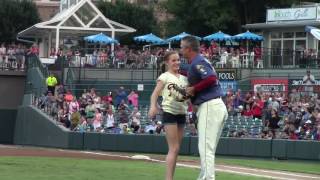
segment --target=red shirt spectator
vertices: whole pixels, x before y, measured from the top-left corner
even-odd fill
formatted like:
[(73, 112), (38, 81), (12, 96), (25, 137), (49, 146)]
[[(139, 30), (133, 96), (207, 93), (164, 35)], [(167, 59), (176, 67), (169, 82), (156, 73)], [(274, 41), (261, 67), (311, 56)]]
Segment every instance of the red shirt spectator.
[(73, 96), (69, 90), (66, 95), (65, 93), (65, 99), (64, 97), (65, 101), (66, 101), (70, 103), (73, 99)]
[(298, 136), (293, 132), (290, 132), (289, 137), (290, 140), (298, 140)]
[(256, 47), (252, 50), (254, 50), (254, 59), (256, 62), (259, 58), (261, 61), (262, 57), (262, 52), (261, 48), (257, 46), (258, 47)]
[(252, 117), (253, 116), (253, 112), (251, 110), (247, 110), (242, 112), (244, 113), (242, 115), (246, 117)]
[(39, 55), (39, 49), (35, 44), (33, 45), (32, 46), (30, 50), (30, 53), (34, 55)]
[(254, 118), (256, 118), (261, 119), (262, 117), (262, 109), (263, 111), (264, 104), (260, 99), (259, 97), (255, 97), (254, 100), (254, 102), (252, 106), (252, 113)]

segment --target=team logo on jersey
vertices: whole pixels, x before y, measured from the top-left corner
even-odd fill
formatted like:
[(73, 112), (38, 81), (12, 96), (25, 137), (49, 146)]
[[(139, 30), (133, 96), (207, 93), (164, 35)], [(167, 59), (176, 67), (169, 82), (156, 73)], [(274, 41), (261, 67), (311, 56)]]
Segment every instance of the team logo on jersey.
[(169, 92), (169, 96), (173, 96), (174, 97), (176, 101), (181, 102), (182, 102), (189, 98), (189, 97), (186, 92), (185, 88), (181, 87), (180, 88), (177, 84), (171, 83), (167, 86), (167, 87), (170, 93)]
[(204, 66), (202, 65), (196, 65), (196, 68), (201, 74), (206, 75), (207, 75), (207, 72)]

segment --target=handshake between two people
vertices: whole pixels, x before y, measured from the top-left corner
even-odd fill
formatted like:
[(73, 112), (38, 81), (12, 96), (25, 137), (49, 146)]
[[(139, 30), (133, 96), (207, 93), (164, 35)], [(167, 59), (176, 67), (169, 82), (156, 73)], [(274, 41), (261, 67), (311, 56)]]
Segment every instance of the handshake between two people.
[[(179, 85), (174, 84), (170, 84), (168, 87), (168, 89), (173, 89), (177, 92), (183, 96), (183, 98), (181, 99), (175, 99), (180, 102), (187, 100), (195, 95), (195, 88), (191, 86), (189, 87), (184, 88), (177, 86)], [(148, 117), (152, 119), (152, 118), (156, 117), (155, 116), (158, 112), (158, 106), (157, 108), (156, 104), (151, 104), (151, 106), (148, 113)]]
[(176, 90), (178, 92), (186, 98), (184, 99), (187, 99), (193, 96), (194, 96), (195, 91), (194, 88), (195, 87), (189, 86), (191, 87), (182, 88), (175, 84), (174, 83), (172, 88)]

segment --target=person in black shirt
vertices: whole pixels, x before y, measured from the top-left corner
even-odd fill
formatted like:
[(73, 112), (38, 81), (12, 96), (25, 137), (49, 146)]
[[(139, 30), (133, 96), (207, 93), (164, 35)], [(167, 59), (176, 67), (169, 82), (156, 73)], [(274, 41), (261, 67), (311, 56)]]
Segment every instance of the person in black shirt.
[(280, 128), (278, 124), (279, 120), (280, 122), (280, 117), (279, 117), (276, 109), (272, 109), (271, 112), (271, 118), (268, 123), (268, 127), (271, 132), (272, 132), (273, 136), (274, 139), (275, 137), (276, 132), (275, 134), (275, 132)]

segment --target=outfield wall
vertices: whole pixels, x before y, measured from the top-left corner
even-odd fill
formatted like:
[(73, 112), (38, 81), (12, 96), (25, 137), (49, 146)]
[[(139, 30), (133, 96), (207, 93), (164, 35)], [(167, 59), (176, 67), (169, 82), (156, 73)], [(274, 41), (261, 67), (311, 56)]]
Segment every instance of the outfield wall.
[[(128, 152), (153, 153), (167, 153), (167, 145), (165, 137), (161, 135), (130, 135), (116, 134), (94, 133), (87, 133), (71, 132), (67, 129), (58, 125), (44, 113), (32, 106), (19, 107), (16, 121), (14, 142), (15, 144), (36, 146), (53, 147), (68, 149), (89, 150), (115, 151)], [(217, 148), (217, 155), (238, 156), (270, 158), (293, 159), (320, 160), (320, 142), (312, 141), (269, 140), (256, 139), (221, 138)], [(198, 142), (197, 137), (184, 137), (181, 147), (180, 154), (189, 155), (198, 155), (198, 150), (197, 146)]]
[(20, 106), (23, 98), (25, 86), (26, 76), (25, 72), (17, 71), (10, 71), (0, 70), (0, 93), (1, 97), (0, 104), (0, 144), (12, 144), (14, 135), (14, 129), (17, 111), (18, 106)]

